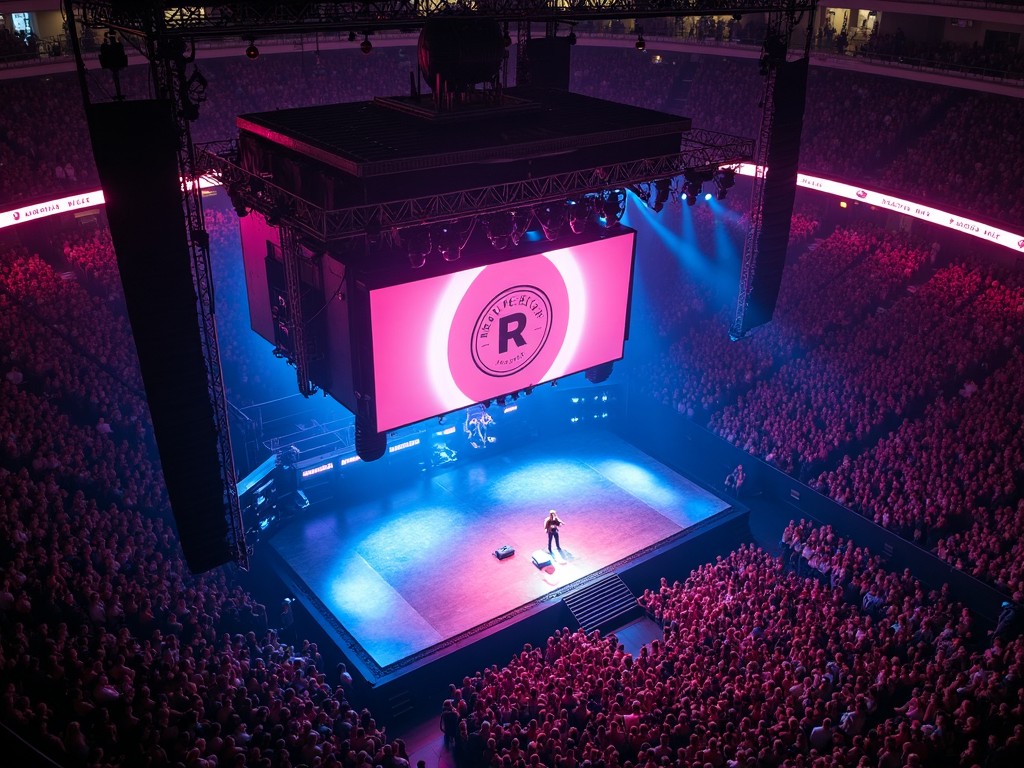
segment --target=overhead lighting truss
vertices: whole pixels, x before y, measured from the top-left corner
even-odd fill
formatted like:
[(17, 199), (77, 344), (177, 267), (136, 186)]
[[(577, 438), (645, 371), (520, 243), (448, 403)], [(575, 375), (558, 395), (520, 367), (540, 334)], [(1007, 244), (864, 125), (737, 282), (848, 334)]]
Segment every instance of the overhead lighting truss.
[(337, 31), (356, 31), (360, 34), (386, 30), (406, 30), (421, 27), (430, 17), (463, 15), (490, 18), (502, 21), (573, 22), (577, 21), (752, 14), (781, 10), (798, 13), (814, 9), (817, 0), (668, 0), (654, 4), (644, 0), (576, 0), (572, 3), (556, 3), (549, 0), (491, 0), (482, 8), (473, 3), (460, 4), (445, 0), (382, 0), (363, 2), (216, 2), (184, 4), (142, 0), (130, 3), (113, 0), (64, 0), (76, 19), (90, 27), (100, 27), (143, 36), (182, 36), (194, 38), (248, 38), (271, 30), (279, 34), (304, 34)]
[(327, 211), (247, 171), (238, 163), (238, 149), (235, 141), (204, 144), (196, 148), (202, 172), (216, 175), (233, 196), (254, 210), (267, 211), (268, 201), (288, 209), (286, 222), (323, 242), (337, 241), (391, 229), (398, 229), (505, 211), (516, 208), (538, 208), (614, 188), (623, 188), (682, 175), (687, 169), (713, 167), (748, 162), (754, 151), (753, 140), (704, 130), (691, 130), (684, 135), (680, 153), (602, 166), (597, 169), (583, 169), (509, 183)]

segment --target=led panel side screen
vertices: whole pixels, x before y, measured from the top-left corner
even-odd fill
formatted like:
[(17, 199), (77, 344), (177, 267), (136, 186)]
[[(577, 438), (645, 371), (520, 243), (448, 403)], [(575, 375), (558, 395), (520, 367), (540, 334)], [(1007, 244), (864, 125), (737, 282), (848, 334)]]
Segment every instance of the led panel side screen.
[(382, 432), (568, 375), (623, 357), (630, 298), (635, 232), (624, 228), (622, 233), (593, 241), (407, 283), (372, 289), (369, 294), (377, 429)]

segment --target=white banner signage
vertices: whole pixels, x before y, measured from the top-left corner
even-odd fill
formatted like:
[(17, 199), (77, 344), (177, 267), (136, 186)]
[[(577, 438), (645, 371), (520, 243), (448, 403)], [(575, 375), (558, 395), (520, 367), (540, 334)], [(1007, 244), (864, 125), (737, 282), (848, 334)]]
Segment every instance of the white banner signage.
[[(904, 215), (931, 222), (943, 227), (960, 231), (1024, 254), (1024, 234), (1015, 233), (936, 208), (853, 185), (799, 173), (796, 185), (836, 196), (891, 210)], [(742, 164), (736, 171), (742, 175), (754, 176), (758, 168), (750, 164)]]
[(0, 213), (0, 229), (30, 221), (54, 215), (101, 205), (105, 202), (102, 190), (94, 190), (89, 192), (14, 209)]
[[(943, 227), (959, 231), (1013, 250), (1024, 254), (1024, 234), (1012, 232), (936, 208), (883, 193), (820, 177), (798, 173), (797, 185), (839, 197), (853, 200), (931, 222)], [(0, 229), (40, 218), (104, 204), (103, 190), (94, 191), (11, 210), (0, 213)], [(757, 167), (750, 164), (737, 165), (737, 174), (754, 177)], [(209, 176), (200, 177), (200, 188), (207, 188), (219, 185), (217, 179)]]

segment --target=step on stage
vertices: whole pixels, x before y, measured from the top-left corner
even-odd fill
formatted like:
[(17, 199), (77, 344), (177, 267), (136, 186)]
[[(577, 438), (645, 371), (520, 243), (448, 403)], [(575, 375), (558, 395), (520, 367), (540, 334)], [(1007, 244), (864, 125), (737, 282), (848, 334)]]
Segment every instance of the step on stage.
[[(552, 601), (593, 579), (595, 574), (615, 571), (662, 548), (671, 547), (690, 532), (736, 515), (729, 503), (683, 477), (610, 432), (587, 432), (460, 463), (421, 476), (405, 488), (382, 488), (374, 500), (353, 505), (321, 505), (277, 533), (270, 541), (280, 571), (318, 620), (361, 660), (364, 674), (371, 682), (465, 642), (544, 601)], [(546, 569), (534, 566), (530, 555), (547, 547), (544, 520), (550, 508), (562, 518), (561, 552)], [(493, 552), (506, 543), (516, 549), (515, 555), (500, 561)]]

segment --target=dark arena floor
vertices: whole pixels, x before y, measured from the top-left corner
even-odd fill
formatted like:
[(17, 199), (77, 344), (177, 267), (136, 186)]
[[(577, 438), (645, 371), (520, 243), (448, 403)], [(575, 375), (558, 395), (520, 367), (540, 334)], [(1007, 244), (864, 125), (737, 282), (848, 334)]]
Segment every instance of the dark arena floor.
[[(392, 672), (511, 620), (538, 603), (557, 599), (595, 578), (673, 544), (686, 534), (730, 514), (731, 505), (608, 431), (589, 431), (552, 439), (543, 445), (519, 448), (427, 474), (367, 501), (323, 503), (278, 532), (270, 541), (281, 570), (319, 622), (357, 644), (379, 670)], [(561, 535), (562, 556), (546, 568), (537, 568), (530, 558), (534, 551), (547, 548), (543, 522), (549, 509), (556, 509), (564, 524)], [(499, 561), (493, 552), (506, 543), (517, 551), (513, 557)]]

